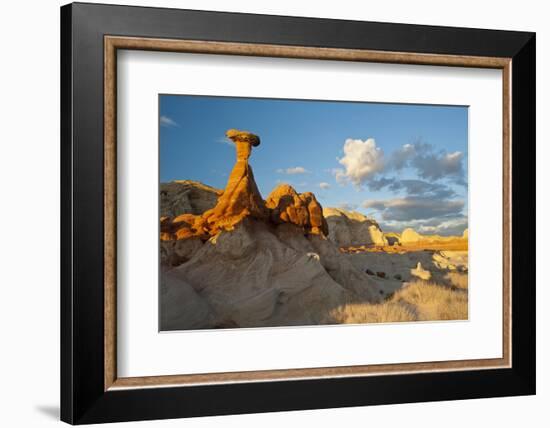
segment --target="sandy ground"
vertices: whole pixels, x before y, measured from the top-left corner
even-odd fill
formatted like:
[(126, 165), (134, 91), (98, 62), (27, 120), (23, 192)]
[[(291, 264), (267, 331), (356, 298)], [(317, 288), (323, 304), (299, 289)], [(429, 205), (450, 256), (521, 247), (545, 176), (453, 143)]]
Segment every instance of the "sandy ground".
[(401, 288), (408, 282), (422, 280), (434, 283), (441, 286), (467, 288), (468, 256), (468, 250), (443, 250), (423, 249), (409, 250), (402, 247), (398, 250), (391, 246), (388, 252), (380, 248), (361, 251), (345, 252), (347, 257), (354, 266), (369, 274), (388, 292), (393, 292)]
[(389, 251), (384, 251), (379, 248), (375, 251), (345, 252), (346, 256), (357, 269), (361, 269), (375, 281), (383, 292), (383, 302), (374, 304), (351, 302), (331, 312), (331, 317), (342, 323), (375, 323), (425, 321), (460, 320), (468, 320), (468, 252), (464, 250), (415, 250), (405, 251), (402, 247), (397, 252), (394, 247)]

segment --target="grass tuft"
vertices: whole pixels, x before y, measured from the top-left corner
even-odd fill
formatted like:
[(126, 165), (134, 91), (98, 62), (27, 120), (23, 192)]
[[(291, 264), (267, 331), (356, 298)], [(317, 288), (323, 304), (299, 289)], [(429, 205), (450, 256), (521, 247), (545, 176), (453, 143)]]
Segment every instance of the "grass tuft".
[(364, 323), (378, 323), (443, 320), (468, 320), (468, 303), (467, 284), (465, 288), (462, 283), (451, 288), (425, 281), (414, 281), (404, 288), (396, 292), (387, 300), (379, 304), (361, 303), (349, 303), (332, 310), (329, 317), (339, 323), (359, 324)]

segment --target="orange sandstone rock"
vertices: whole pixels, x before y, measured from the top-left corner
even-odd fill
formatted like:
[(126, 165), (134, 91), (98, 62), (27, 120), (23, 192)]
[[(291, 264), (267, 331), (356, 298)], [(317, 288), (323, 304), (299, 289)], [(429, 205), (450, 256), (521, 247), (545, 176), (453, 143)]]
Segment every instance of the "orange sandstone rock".
[(268, 219), (268, 212), (255, 182), (252, 168), (248, 162), (253, 147), (260, 145), (259, 137), (249, 132), (231, 129), (226, 132), (227, 137), (235, 143), (237, 157), (236, 162), (230, 175), (225, 189), (214, 208), (204, 213), (202, 217), (205, 218), (210, 230), (216, 232), (222, 229), (230, 230), (243, 219), (248, 216), (260, 219)]
[(270, 220), (276, 224), (287, 223), (291, 223), (301, 227), (307, 232), (314, 234), (328, 234), (328, 227), (325, 219), (322, 213), (322, 207), (316, 199), (313, 193), (309, 192), (299, 194), (289, 184), (281, 184), (273, 190), (266, 200), (266, 205), (271, 211)]
[(179, 224), (183, 226), (189, 226), (193, 225), (195, 221), (198, 216), (191, 214), (185, 213), (187, 214), (182, 214), (176, 217), (172, 220), (172, 225), (177, 225)]
[(161, 230), (160, 236), (160, 240), (163, 241), (168, 241), (173, 240), (173, 235), (171, 233), (163, 232)]
[(281, 185), (274, 189), (266, 203), (262, 198), (255, 181), (252, 169), (248, 162), (252, 152), (252, 148), (260, 145), (260, 137), (249, 132), (231, 129), (226, 132), (227, 137), (235, 143), (236, 151), (236, 162), (231, 172), (225, 189), (218, 198), (216, 204), (211, 208), (198, 215), (187, 213), (179, 215), (174, 218), (161, 217), (161, 240), (186, 240), (192, 238), (199, 238), (204, 241), (224, 230), (233, 230), (237, 224), (248, 217), (275, 224), (290, 223), (299, 226), (307, 233), (328, 235), (328, 225), (323, 215), (322, 208), (313, 193), (308, 192), (299, 194), (289, 185)]
[(167, 233), (171, 233), (172, 229), (172, 222), (170, 217), (164, 216), (160, 218), (160, 226), (161, 232)]

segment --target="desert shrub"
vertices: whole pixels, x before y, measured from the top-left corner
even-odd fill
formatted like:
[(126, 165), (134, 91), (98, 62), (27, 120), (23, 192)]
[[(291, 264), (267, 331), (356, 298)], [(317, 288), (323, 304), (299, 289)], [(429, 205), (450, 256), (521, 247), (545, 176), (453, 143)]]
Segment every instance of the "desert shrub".
[(391, 301), (378, 304), (358, 303), (353, 303), (342, 306), (336, 309), (331, 312), (331, 318), (340, 323), (358, 324), (365, 323), (377, 323), (398, 322), (415, 321), (417, 318), (413, 310), (405, 305)]
[(404, 288), (396, 292), (383, 302), (379, 304), (351, 302), (332, 310), (327, 318), (328, 322), (347, 323), (351, 324), (370, 323), (405, 322), (416, 321), (455, 320), (463, 320), (468, 318), (468, 297), (467, 290), (460, 288), (454, 289), (431, 282), (423, 281), (414, 281)]
[(418, 319), (426, 321), (431, 320), (462, 320), (468, 318), (468, 295), (466, 290), (462, 289), (455, 290), (432, 283), (423, 281), (415, 281), (407, 287), (395, 294), (394, 298), (408, 303), (415, 306), (418, 314)]
[(467, 289), (468, 287), (468, 276), (466, 273), (454, 272), (450, 272), (445, 275), (445, 279), (453, 286), (460, 289)]

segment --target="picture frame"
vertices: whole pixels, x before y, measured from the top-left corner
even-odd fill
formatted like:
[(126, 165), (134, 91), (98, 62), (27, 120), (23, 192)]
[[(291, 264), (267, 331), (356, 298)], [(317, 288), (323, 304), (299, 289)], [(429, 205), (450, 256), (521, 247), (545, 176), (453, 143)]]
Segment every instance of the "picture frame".
[[(535, 394), (535, 33), (213, 12), (74, 3), (61, 7), (61, 420), (76, 424), (371, 405)], [(117, 128), (117, 50), (133, 50), (401, 64), (454, 66), (502, 70), (503, 94), (503, 290), (503, 358), (376, 365), (308, 368), (121, 378), (117, 376), (116, 212), (117, 166), (116, 138)]]

